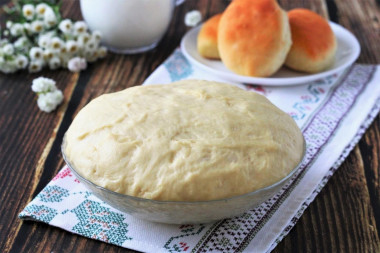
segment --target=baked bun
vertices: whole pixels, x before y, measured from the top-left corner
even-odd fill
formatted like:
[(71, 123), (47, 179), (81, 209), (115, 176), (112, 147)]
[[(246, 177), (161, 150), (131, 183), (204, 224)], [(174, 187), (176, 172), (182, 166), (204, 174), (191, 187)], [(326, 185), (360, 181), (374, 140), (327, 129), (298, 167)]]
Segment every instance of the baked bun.
[(222, 14), (217, 14), (212, 17), (205, 22), (202, 26), (197, 39), (197, 48), (199, 53), (202, 57), (214, 59), (220, 59), (217, 42), (218, 25)]
[(322, 71), (331, 66), (334, 62), (337, 45), (335, 36), (327, 21), (316, 13), (306, 9), (294, 9), (288, 12), (288, 16), (291, 30), (292, 39), (293, 43), (285, 62), (286, 66), (296, 70), (313, 73)]
[(178, 201), (200, 201), (226, 198), (247, 193), (271, 185), (287, 176), (300, 161), (303, 153), (303, 138), (300, 130), (293, 119), (275, 106), (264, 96), (222, 83), (194, 80), (184, 80), (168, 85), (157, 85), (137, 86), (115, 93), (103, 95), (93, 100), (78, 113), (66, 134), (64, 150), (66, 157), (79, 174), (96, 184), (119, 193), (148, 199)]
[(220, 20), (218, 32), (218, 47), (221, 58), (227, 68), (241, 75), (263, 77), (269, 76), (276, 72), (284, 62), (291, 45), (291, 38), (288, 20), (286, 12), (282, 10), (275, 0), (234, 0), (227, 8)]

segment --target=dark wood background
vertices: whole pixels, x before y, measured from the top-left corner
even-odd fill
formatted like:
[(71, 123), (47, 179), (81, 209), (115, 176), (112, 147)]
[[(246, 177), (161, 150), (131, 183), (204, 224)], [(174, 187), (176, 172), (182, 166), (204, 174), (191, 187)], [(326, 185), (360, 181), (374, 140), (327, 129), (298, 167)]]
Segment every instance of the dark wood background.
[[(120, 90), (141, 84), (146, 77), (167, 58), (179, 44), (182, 37), (188, 29), (184, 24), (183, 20), (186, 13), (194, 8), (200, 10), (205, 18), (223, 11), (229, 2), (224, 0), (189, 0), (176, 9), (169, 31), (156, 49), (144, 54), (126, 56), (111, 54), (105, 59), (90, 65), (87, 70), (79, 74), (71, 73), (66, 70), (46, 71), (36, 74), (21, 72), (10, 75), (0, 74), (0, 252), (128, 252), (129, 250), (72, 234), (63, 230), (40, 223), (19, 220), (17, 216), (25, 206), (54, 176), (63, 165), (60, 149), (62, 137), (77, 112), (93, 98), (101, 94)], [(380, 119), (378, 115), (362, 139), (315, 200), (305, 212), (297, 224), (273, 252), (380, 252), (379, 232), (380, 228), (380, 189), (379, 185)], [(379, 0), (279, 0), (285, 10), (297, 7), (309, 8), (347, 28), (359, 39), (362, 49), (358, 63), (380, 64), (380, 13)], [(34, 94), (30, 88), (32, 80), (41, 75), (55, 79), (59, 88), (64, 92), (65, 100), (58, 110), (50, 114), (42, 113), (37, 107)], [(63, 0), (63, 16), (77, 19), (81, 19), (78, 0)], [(0, 18), (3, 25), (5, 19), (3, 11)], [(0, 0), (3, 4), (10, 1)]]

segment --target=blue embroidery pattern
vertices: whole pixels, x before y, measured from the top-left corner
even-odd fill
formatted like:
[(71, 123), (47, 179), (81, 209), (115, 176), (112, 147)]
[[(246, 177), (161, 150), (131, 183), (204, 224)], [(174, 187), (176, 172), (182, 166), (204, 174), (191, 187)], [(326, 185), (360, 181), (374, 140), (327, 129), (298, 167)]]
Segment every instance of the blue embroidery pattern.
[(71, 229), (75, 232), (90, 238), (97, 239), (110, 243), (118, 245), (122, 245), (124, 241), (133, 239), (127, 236), (128, 230), (128, 224), (124, 222), (124, 217), (122, 214), (116, 213), (110, 210), (110, 208), (104, 207), (98, 202), (90, 200), (84, 200), (81, 204), (71, 211), (71, 212), (75, 214), (80, 221)]
[(27, 206), (19, 216), (20, 218), (29, 217), (44, 222), (49, 223), (58, 213), (55, 209), (48, 207), (44, 205), (33, 205), (35, 204)]
[(201, 224), (199, 225), (180, 225), (179, 230), (180, 228), (180, 234), (176, 236), (171, 237), (166, 243), (164, 246), (165, 250), (166, 249), (170, 252), (180, 252), (187, 251), (189, 248), (188, 244), (184, 241), (182, 241), (184, 238), (189, 236), (196, 235), (203, 231), (205, 227), (205, 225)]
[(54, 186), (48, 186), (41, 191), (37, 196), (38, 199), (39, 197), (41, 201), (44, 202), (48, 203), (49, 202), (53, 203), (54, 202), (60, 202), (62, 201), (64, 197), (68, 197), (70, 195), (68, 190), (63, 188), (56, 185), (52, 185)]
[(181, 50), (176, 50), (170, 58), (163, 64), (164, 66), (167, 70), (170, 75), (171, 81), (177, 81), (185, 78), (189, 76), (193, 73), (193, 69), (192, 66), (180, 51)]
[(305, 118), (308, 112), (312, 110), (310, 106), (319, 102), (322, 95), (326, 93), (326, 89), (320, 86), (330, 85), (332, 84), (334, 79), (333, 76), (331, 76), (325, 79), (318, 80), (309, 85), (308, 84), (307, 90), (309, 94), (301, 96), (301, 101), (294, 104), (293, 107), (296, 111), (295, 112), (291, 112), (290, 115), (295, 120), (301, 120)]

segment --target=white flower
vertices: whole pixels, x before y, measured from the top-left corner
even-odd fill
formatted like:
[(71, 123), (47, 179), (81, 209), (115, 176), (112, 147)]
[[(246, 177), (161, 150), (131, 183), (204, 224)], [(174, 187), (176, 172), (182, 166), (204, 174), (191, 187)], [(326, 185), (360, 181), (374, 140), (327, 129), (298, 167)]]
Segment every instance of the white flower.
[(36, 10), (37, 15), (39, 18), (43, 18), (45, 13), (48, 8), (50, 8), (47, 4), (43, 3), (41, 3), (37, 5), (35, 10)]
[(66, 49), (68, 53), (72, 53), (72, 54), (77, 52), (78, 50), (78, 43), (76, 41), (70, 40), (66, 42)]
[(31, 88), (33, 92), (38, 93), (42, 93), (51, 92), (57, 90), (56, 86), (56, 82), (52, 79), (47, 78), (43, 77), (38, 77), (40, 78), (37, 78), (32, 81), (32, 85)]
[(9, 44), (9, 40), (7, 39), (1, 39), (0, 42), (0, 46), (5, 46), (3, 45)]
[(45, 93), (47, 94), (39, 94), (37, 102), (37, 104), (40, 110), (41, 110), (48, 113), (56, 109), (58, 105), (62, 103), (63, 99), (63, 95), (61, 91), (59, 90), (54, 90), (56, 91)]
[(87, 32), (87, 24), (83, 21), (77, 21), (76, 23), (75, 21), (74, 28), (74, 33), (77, 35), (82, 34)]
[(7, 64), (4, 64), (0, 66), (0, 70), (4, 73), (8, 74), (9, 73), (13, 73), (17, 71), (17, 67), (15, 63), (14, 65), (14, 62), (7, 62)]
[(93, 51), (85, 51), (84, 56), (85, 57), (87, 61), (91, 63), (96, 61), (98, 58), (98, 54), (97, 50)]
[(61, 39), (57, 37), (53, 37), (51, 40), (51, 42), (50, 46), (52, 50), (58, 52), (64, 47), (64, 43)]
[(78, 46), (83, 49), (84, 49), (86, 43), (90, 40), (91, 36), (89, 33), (86, 33), (79, 35), (77, 39)]
[(45, 49), (43, 52), (43, 57), (45, 61), (48, 61), (54, 57), (54, 53), (49, 49)]
[(39, 20), (36, 20), (32, 22), (31, 25), (31, 32), (34, 33), (39, 33), (43, 31), (44, 24), (43, 22)]
[(42, 48), (46, 48), (50, 45), (51, 41), (51, 37), (49, 35), (43, 34), (45, 35), (40, 35), (38, 39), (38, 46)]
[(42, 68), (44, 64), (42, 60), (32, 60), (29, 65), (28, 69), (30, 73), (33, 73), (41, 71)]
[(14, 52), (14, 46), (11, 44), (7, 44), (5, 45), (4, 45), (2, 49), (4, 54), (7, 55), (12, 55)]
[(44, 17), (44, 22), (47, 27), (51, 27), (57, 24), (58, 20), (57, 22), (57, 18), (56, 15), (53, 10), (54, 9), (48, 8), (45, 10)]
[(59, 25), (59, 29), (65, 34), (67, 34), (71, 33), (73, 28), (73, 25), (71, 21), (72, 20), (66, 19), (62, 21), (61, 21)]
[(6, 28), (9, 29), (12, 27), (13, 23), (12, 21), (7, 21), (6, 24)]
[(190, 26), (193, 27), (197, 25), (201, 20), (202, 18), (201, 14), (198, 10), (194, 10), (187, 13), (186, 12), (185, 18), (185, 22), (186, 26)]
[(30, 35), (31, 33), (32, 35), (32, 27), (30, 23), (25, 23), (23, 24), (24, 28), (24, 31), (25, 29), (26, 33)]
[(20, 36), (23, 32), (24, 27), (23, 26), (23, 25), (19, 23), (16, 23), (11, 26), (10, 31), (11, 35), (17, 37), (15, 36)]
[(92, 38), (85, 44), (85, 51), (92, 52), (96, 50), (99, 44), (99, 42), (98, 42)]
[(67, 55), (68, 52), (65, 46), (63, 46), (60, 51), (61, 55)]
[(84, 56), (87, 62), (92, 63), (96, 61), (98, 57), (97, 58), (97, 53), (96, 51), (94, 52), (86, 52), (85, 51)]
[(50, 69), (54, 70), (59, 68), (60, 66), (61, 68), (61, 62), (60, 58), (56, 57), (52, 57), (49, 61), (48, 64)]
[(79, 72), (87, 68), (87, 63), (85, 59), (83, 58), (77, 57), (73, 57), (75, 58), (70, 59), (68, 63), (68, 69), (73, 72)]
[(53, 30), (48, 31), (43, 33), (43, 36), (48, 36), (46, 37), (53, 38), (55, 35), (56, 37), (57, 31), (53, 29)]
[(29, 42), (27, 38), (25, 37), (19, 37), (14, 43), (14, 47), (18, 49), (20, 49), (25, 48), (29, 43), (27, 42)]
[(38, 47), (32, 47), (29, 52), (29, 56), (31, 60), (42, 60), (43, 58), (43, 54), (44, 52), (42, 48)]
[(25, 69), (27, 67), (28, 63), (28, 58), (24, 55), (20, 55), (22, 54), (18, 55), (17, 56), (15, 60), (18, 68), (19, 69)]
[(63, 95), (61, 91), (57, 89), (55, 81), (51, 79), (43, 77), (40, 77), (33, 80), (31, 88), (33, 92), (38, 93), (38, 97), (37, 104), (38, 106), (42, 111), (49, 112), (53, 111), (63, 100)]
[(102, 37), (101, 32), (96, 30), (96, 31), (93, 32), (91, 36), (95, 41), (100, 42), (100, 41)]
[(23, 6), (22, 11), (24, 17), (28, 20), (32, 20), (34, 16), (35, 12), (35, 9), (33, 5), (31, 4), (27, 4)]
[(2, 63), (0, 65), (0, 70), (5, 73), (13, 73), (17, 71), (18, 69), (15, 61), (15, 57), (11, 56), (10, 59), (6, 59), (5, 57), (1, 57), (4, 59), (1, 59)]
[(98, 48), (97, 53), (99, 57), (99, 58), (103, 58), (107, 55), (107, 51), (106, 47), (102, 46)]

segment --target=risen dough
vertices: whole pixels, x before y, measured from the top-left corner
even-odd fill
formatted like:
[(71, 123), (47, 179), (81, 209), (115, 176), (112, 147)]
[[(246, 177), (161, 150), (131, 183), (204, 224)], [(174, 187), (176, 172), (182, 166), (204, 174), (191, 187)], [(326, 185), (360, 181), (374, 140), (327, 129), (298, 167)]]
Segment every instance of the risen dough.
[(185, 201), (199, 201), (226, 198), (250, 192), (274, 183), (287, 175), (300, 161), (303, 149), (303, 139), (302, 134), (292, 118), (273, 105), (263, 96), (225, 84), (205, 81), (188, 80), (166, 85), (138, 86), (114, 93), (103, 95), (93, 100), (79, 112), (66, 134), (65, 154), (76, 170), (84, 177), (98, 185), (123, 194), (158, 200)]

